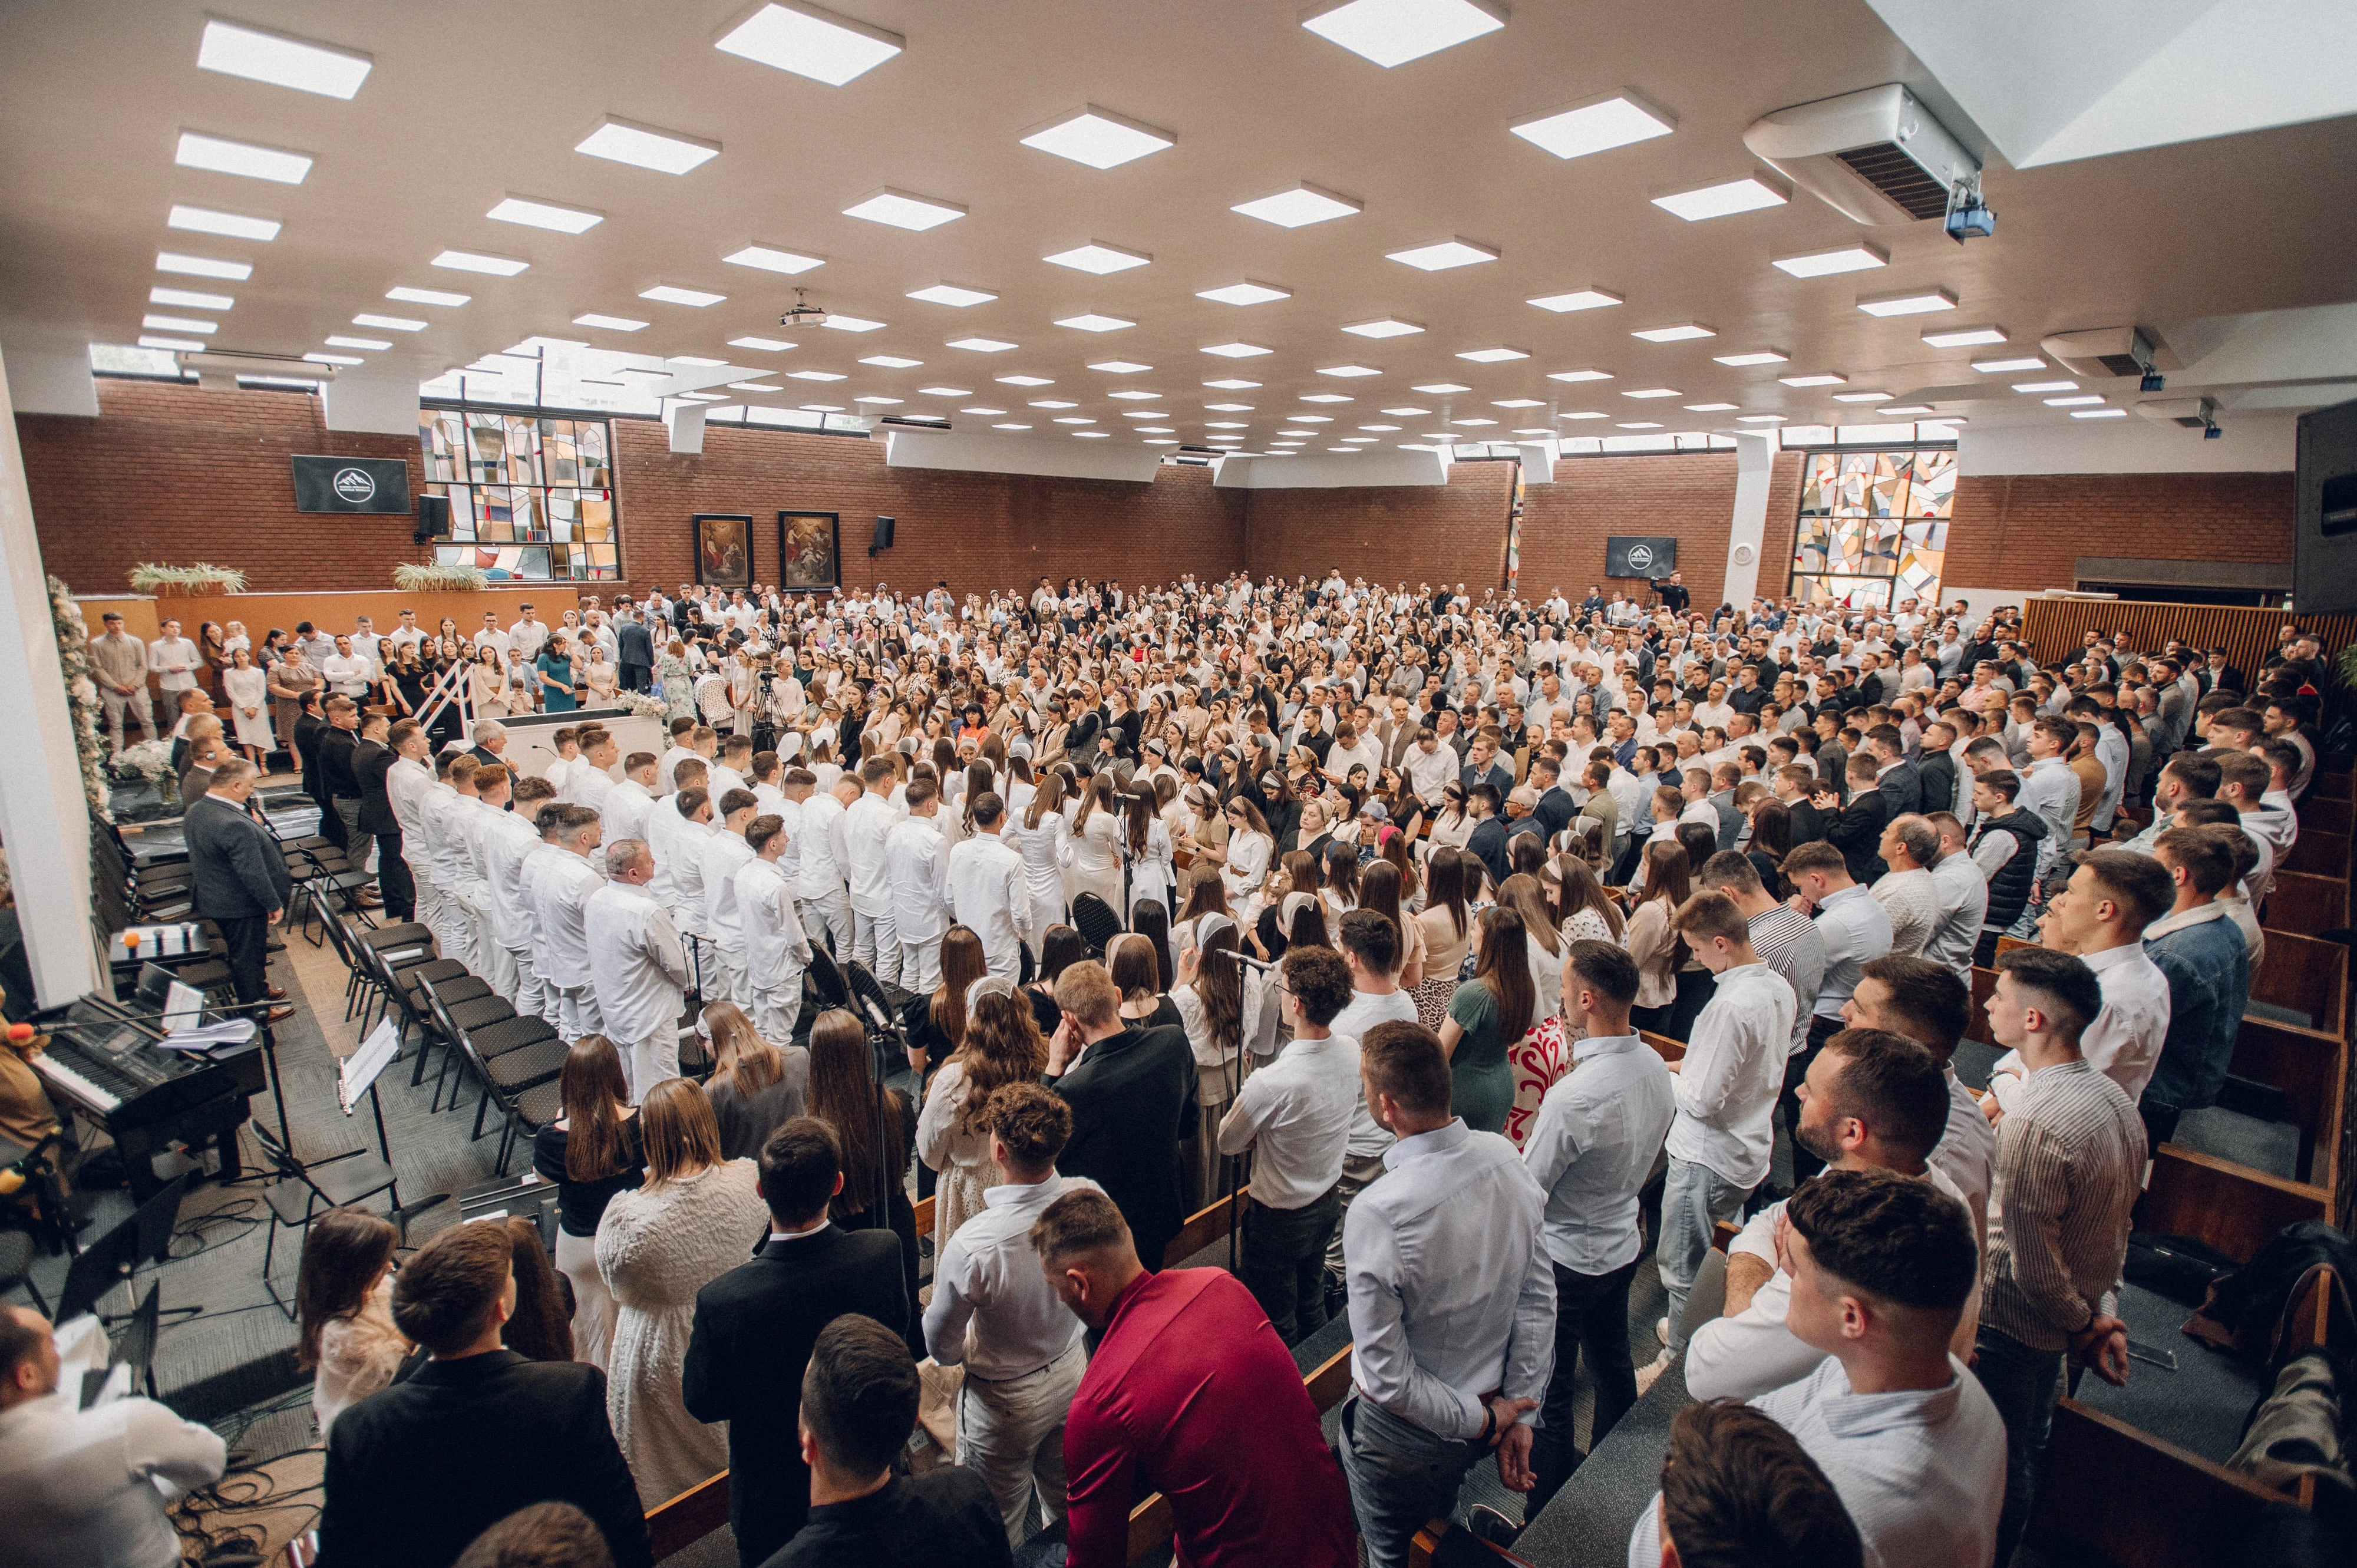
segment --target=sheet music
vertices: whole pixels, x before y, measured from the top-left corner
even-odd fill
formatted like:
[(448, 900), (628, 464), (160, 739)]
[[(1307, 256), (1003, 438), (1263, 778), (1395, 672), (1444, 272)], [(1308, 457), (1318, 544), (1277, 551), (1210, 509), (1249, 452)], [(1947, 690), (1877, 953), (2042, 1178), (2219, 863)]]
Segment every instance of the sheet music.
[(339, 1102), (347, 1117), (352, 1114), (360, 1098), (367, 1092), (374, 1080), (397, 1053), (401, 1036), (390, 1017), (382, 1020), (353, 1053), (340, 1062), (339, 1075)]
[(202, 992), (174, 979), (169, 983), (161, 1017), (162, 1024), (168, 1034), (195, 1029), (202, 1026), (205, 999)]

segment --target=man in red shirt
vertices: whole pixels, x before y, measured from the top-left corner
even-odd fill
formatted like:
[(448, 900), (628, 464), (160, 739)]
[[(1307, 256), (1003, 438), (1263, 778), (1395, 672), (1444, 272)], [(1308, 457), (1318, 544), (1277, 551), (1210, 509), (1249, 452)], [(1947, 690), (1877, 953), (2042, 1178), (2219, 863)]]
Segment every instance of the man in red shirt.
[(1128, 1515), (1139, 1497), (1158, 1489), (1169, 1501), (1176, 1522), (1177, 1561), (1185, 1568), (1283, 1563), (1290, 1568), (1356, 1568), (1356, 1536), (1346, 1487), (1294, 1359), (1245, 1286), (1216, 1268), (1144, 1272), (1119, 1208), (1099, 1190), (1080, 1188), (1050, 1203), (1030, 1232), (1045, 1274), (1066, 1306), (1103, 1337), (1071, 1408), (1065, 1435), (1070, 1568), (1124, 1568), (1128, 1560)]

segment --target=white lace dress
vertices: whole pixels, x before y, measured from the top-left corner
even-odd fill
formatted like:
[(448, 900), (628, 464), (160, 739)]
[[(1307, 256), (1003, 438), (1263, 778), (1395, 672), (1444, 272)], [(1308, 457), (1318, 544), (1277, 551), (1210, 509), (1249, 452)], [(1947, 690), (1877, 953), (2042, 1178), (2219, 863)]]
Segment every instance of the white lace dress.
[(696, 1294), (704, 1286), (752, 1256), (770, 1221), (757, 1190), (758, 1167), (743, 1158), (713, 1166), (693, 1177), (615, 1195), (599, 1223), (596, 1249), (597, 1266), (619, 1307), (608, 1364), (608, 1400), (614, 1434), (637, 1481), (641, 1505), (650, 1509), (727, 1467), (727, 1423), (702, 1423), (686, 1412), (682, 1394), (684, 1356), (690, 1338)]

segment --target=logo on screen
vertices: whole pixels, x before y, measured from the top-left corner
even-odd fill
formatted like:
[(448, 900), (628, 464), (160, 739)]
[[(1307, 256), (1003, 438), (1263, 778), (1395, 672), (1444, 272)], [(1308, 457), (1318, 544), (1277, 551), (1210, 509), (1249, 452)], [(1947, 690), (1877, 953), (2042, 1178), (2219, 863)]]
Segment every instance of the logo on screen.
[(357, 504), (371, 499), (376, 491), (376, 483), (369, 473), (355, 467), (339, 469), (333, 477), (332, 487), (339, 497), (348, 502)]
[[(1627, 557), (1628, 564), (1636, 571), (1641, 573), (1649, 570), (1654, 563), (1655, 556), (1653, 549), (1650, 544), (1640, 543), (1631, 546)], [(338, 480), (340, 488), (341, 475)]]

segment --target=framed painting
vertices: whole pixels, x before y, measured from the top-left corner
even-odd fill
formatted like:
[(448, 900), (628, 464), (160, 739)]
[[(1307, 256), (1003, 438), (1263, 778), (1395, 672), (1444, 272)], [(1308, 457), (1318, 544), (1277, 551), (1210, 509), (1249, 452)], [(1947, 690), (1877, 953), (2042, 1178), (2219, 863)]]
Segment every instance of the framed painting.
[(779, 514), (780, 586), (787, 591), (823, 591), (840, 587), (839, 513), (781, 510)]
[(697, 584), (723, 587), (750, 587), (753, 569), (751, 534), (753, 519), (750, 515), (697, 514), (693, 517)]

